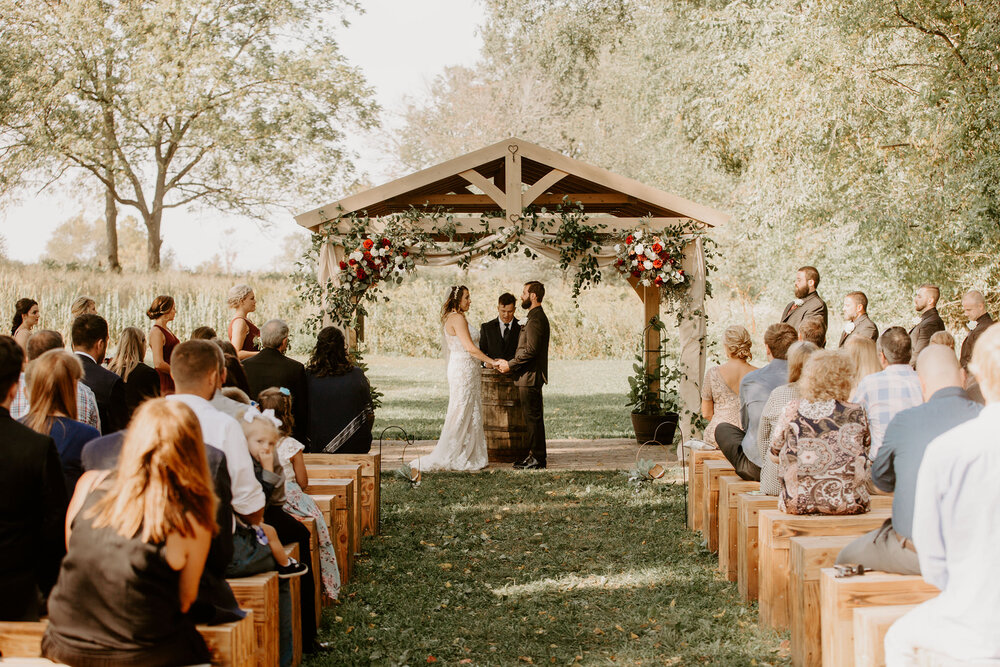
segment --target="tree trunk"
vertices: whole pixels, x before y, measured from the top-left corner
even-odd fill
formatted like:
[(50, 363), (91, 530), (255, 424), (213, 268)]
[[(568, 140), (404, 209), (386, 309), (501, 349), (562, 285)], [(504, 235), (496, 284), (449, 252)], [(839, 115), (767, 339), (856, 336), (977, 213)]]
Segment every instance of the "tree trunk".
[[(117, 223), (117, 215), (118, 211), (113, 188), (105, 187), (105, 206), (106, 240), (107, 257), (109, 269), (115, 272), (120, 273), (122, 269), (120, 264), (118, 250)], [(112, 168), (106, 171), (107, 178), (113, 182), (114, 176)]]
[(162, 241), (160, 234), (162, 212), (162, 208), (156, 207), (150, 215), (143, 214), (144, 220), (147, 230), (147, 270), (151, 272), (158, 272), (160, 269), (160, 252)]

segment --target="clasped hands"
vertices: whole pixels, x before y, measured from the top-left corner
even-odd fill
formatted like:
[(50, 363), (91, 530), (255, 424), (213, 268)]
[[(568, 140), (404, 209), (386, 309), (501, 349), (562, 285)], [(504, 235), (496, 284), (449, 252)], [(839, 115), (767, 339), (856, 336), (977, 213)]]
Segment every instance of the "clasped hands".
[(509, 373), (510, 369), (508, 361), (504, 359), (496, 359), (491, 364), (494, 369), (501, 373)]

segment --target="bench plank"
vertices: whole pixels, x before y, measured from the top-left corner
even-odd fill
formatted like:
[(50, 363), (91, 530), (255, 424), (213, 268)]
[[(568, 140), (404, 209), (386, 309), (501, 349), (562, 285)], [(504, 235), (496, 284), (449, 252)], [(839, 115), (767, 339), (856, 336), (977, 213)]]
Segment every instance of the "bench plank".
[(381, 455), (376, 452), (366, 454), (304, 454), (304, 458), (307, 468), (311, 465), (336, 465), (355, 464), (361, 466), (362, 483), (360, 492), (361, 500), (362, 532), (364, 536), (373, 536), (380, 533), (380, 492), (381, 470)]
[(820, 569), (832, 566), (842, 548), (855, 539), (854, 535), (814, 537), (791, 537), (790, 542), (790, 573), (789, 594), (792, 608), (791, 621), (791, 642), (792, 660), (794, 667), (821, 667), (822, 661), (821, 622), (819, 580)]
[(267, 667), (278, 663), (280, 654), (280, 639), (278, 575), (274, 570), (246, 577), (226, 579), (241, 609), (252, 611), (254, 616), (254, 630), (256, 650), (256, 664), (262, 667)]
[(776, 509), (778, 500), (776, 496), (760, 495), (745, 493), (737, 496), (737, 578), (739, 595), (744, 602), (756, 600), (758, 596), (759, 559), (758, 552), (758, 513), (764, 510)]
[(719, 526), (718, 522), (719, 516), (719, 481), (722, 476), (735, 474), (734, 468), (727, 460), (708, 460), (703, 463), (703, 484), (706, 490), (703, 495), (702, 522), (702, 533), (705, 538), (710, 552), (715, 553), (719, 548)]
[(884, 639), (889, 627), (902, 616), (913, 609), (918, 605), (895, 605), (860, 608), (854, 610), (855, 662), (858, 666), (885, 667)]
[(695, 531), (701, 531), (701, 510), (703, 499), (701, 478), (704, 461), (709, 460), (724, 460), (725, 458), (722, 452), (718, 450), (691, 450), (688, 456), (688, 461), (687, 516), (688, 528)]
[(738, 582), (737, 512), (737, 499), (739, 494), (759, 490), (759, 482), (745, 481), (735, 475), (719, 477), (719, 571), (724, 574), (729, 581)]

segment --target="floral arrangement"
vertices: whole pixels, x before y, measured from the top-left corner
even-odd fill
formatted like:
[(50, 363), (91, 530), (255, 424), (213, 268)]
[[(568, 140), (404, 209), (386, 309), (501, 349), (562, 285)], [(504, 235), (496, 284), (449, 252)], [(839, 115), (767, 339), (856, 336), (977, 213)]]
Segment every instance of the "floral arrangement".
[(346, 259), (339, 262), (339, 277), (341, 284), (350, 286), (351, 291), (364, 291), (386, 280), (400, 283), (407, 272), (415, 269), (415, 264), (408, 251), (394, 243), (388, 238), (359, 237), (354, 248), (345, 248)]
[(666, 240), (650, 233), (637, 230), (625, 237), (623, 242), (614, 246), (617, 258), (615, 265), (622, 274), (636, 278), (644, 286), (678, 286), (686, 283), (687, 278), (682, 268), (683, 248), (677, 239)]

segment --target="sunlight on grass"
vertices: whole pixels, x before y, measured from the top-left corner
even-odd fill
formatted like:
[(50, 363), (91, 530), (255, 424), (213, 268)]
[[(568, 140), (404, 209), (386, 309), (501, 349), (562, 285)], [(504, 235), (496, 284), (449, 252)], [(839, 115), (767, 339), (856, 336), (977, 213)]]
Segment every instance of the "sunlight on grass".
[(525, 584), (507, 585), (490, 590), (495, 595), (502, 597), (533, 596), (544, 593), (563, 592), (586, 589), (615, 590), (613, 589), (651, 587), (666, 583), (676, 583), (679, 578), (683, 579), (685, 575), (680, 575), (672, 568), (659, 567), (623, 572), (618, 574), (581, 576), (576, 574), (570, 574), (557, 578), (550, 578)]

